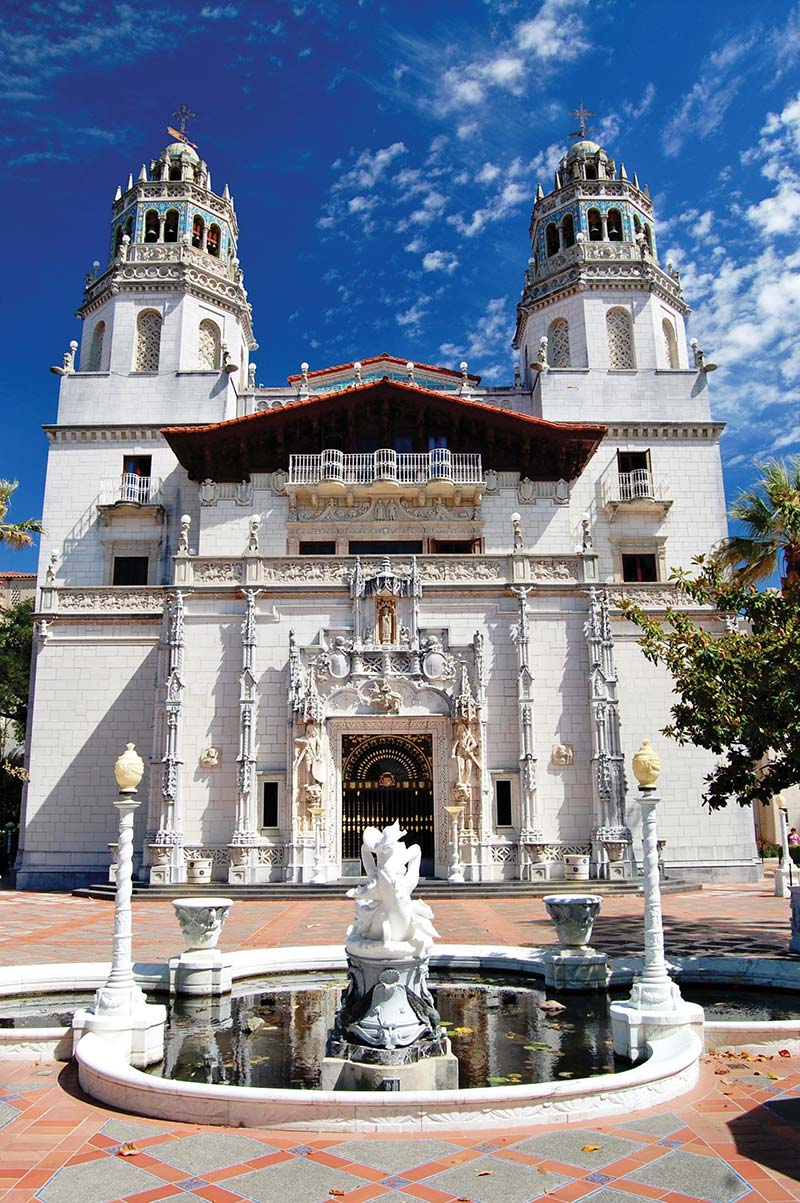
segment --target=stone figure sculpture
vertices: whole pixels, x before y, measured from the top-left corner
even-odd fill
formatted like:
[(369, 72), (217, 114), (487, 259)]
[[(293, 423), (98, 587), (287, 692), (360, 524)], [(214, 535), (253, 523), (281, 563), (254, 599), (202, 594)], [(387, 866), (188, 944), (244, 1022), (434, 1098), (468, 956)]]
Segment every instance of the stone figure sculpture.
[(552, 762), (554, 766), (565, 767), (574, 764), (574, 752), (572, 746), (567, 744), (555, 744), (552, 750)]
[(477, 769), (479, 775), (481, 771), (481, 762), (479, 756), (479, 742), (470, 729), (470, 724), (465, 721), (461, 721), (458, 726), (452, 750), (452, 757), (456, 759), (458, 771), (458, 782), (469, 786), (472, 782), (473, 770)]
[(355, 900), (356, 910), (354, 921), (346, 934), (346, 949), (361, 958), (390, 959), (410, 956), (427, 957), (438, 934), (432, 924), (433, 913), (427, 903), (410, 898), (419, 881), (421, 850), (417, 844), (407, 847), (403, 839), (406, 834), (396, 821), (382, 831), (368, 826), (364, 831), (362, 841), (362, 858), (367, 876), (367, 883), (347, 892)]

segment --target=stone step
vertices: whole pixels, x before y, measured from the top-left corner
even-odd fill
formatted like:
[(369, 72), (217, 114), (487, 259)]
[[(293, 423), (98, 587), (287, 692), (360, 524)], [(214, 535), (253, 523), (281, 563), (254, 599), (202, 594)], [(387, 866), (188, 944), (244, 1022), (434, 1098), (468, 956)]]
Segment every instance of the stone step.
[[(451, 884), (446, 881), (430, 879), (421, 881), (415, 893), (417, 897), (441, 899), (539, 897), (549, 894), (578, 894), (591, 893), (603, 896), (641, 894), (642, 878), (626, 881), (600, 881), (502, 882)], [(138, 881), (133, 884), (134, 897), (155, 899), (191, 896), (220, 895), (242, 900), (283, 901), (329, 898), (344, 899), (348, 890), (361, 883), (364, 879), (350, 878), (319, 886), (305, 884), (265, 883), (250, 885), (230, 885), (224, 882), (152, 886)], [(108, 882), (73, 890), (76, 897), (113, 900), (116, 888)], [(661, 884), (662, 893), (692, 892), (700, 888), (697, 884), (668, 877)]]

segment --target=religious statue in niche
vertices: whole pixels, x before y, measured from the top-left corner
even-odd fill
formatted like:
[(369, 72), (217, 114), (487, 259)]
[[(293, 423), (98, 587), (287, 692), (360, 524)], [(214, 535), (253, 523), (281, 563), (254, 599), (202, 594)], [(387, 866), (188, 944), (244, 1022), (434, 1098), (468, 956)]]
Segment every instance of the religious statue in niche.
[(295, 756), (294, 760), (295, 798), (297, 803), (304, 802), (306, 806), (319, 805), (322, 799), (322, 784), (324, 780), (324, 762), (322, 758), (322, 750), (321, 731), (318, 723), (309, 721), (299, 736), (295, 737)]
[(396, 610), (394, 598), (377, 597), (376, 602), (376, 621), (377, 643), (387, 645), (393, 645), (396, 641)]
[(477, 768), (478, 781), (480, 781), (481, 766), (479, 742), (471, 728), (471, 724), (465, 719), (461, 719), (457, 726), (451, 755), (457, 761), (458, 776), (458, 783), (471, 787), (474, 772)]
[(388, 680), (385, 679), (379, 682), (375, 682), (370, 690), (368, 695), (371, 700), (383, 708), (386, 713), (393, 714), (399, 714), (402, 703), (402, 697), (400, 693), (392, 689)]

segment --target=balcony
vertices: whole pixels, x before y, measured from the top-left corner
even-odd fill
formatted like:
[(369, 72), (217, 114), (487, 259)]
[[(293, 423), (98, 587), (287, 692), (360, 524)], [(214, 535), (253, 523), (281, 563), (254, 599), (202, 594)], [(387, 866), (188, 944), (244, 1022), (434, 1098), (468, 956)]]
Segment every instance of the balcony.
[(664, 518), (672, 504), (667, 483), (662, 479), (656, 479), (650, 470), (642, 468), (627, 472), (620, 472), (613, 466), (604, 476), (602, 482), (602, 494), (603, 506), (612, 522), (620, 508), (626, 512), (655, 512)]
[(162, 511), (161, 496), (161, 479), (132, 473), (123, 473), (118, 476), (101, 481), (97, 504), (99, 510), (107, 511), (115, 508), (125, 509), (132, 507), (154, 513)]
[(371, 453), (348, 454), (337, 450), (326, 450), (319, 454), (290, 455), (288, 492), (310, 491), (317, 496), (358, 496), (382, 494), (475, 497), (482, 491), (483, 477), (480, 454), (456, 454), (445, 448), (438, 448), (425, 453), (399, 453), (387, 447)]

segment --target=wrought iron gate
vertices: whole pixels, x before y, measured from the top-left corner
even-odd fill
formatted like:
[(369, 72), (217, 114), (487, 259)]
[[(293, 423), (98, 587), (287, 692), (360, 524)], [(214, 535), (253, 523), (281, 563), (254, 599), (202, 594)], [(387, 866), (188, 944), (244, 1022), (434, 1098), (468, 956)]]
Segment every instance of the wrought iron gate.
[(422, 854), (422, 873), (431, 873), (433, 869), (435, 836), (431, 768), (431, 736), (343, 736), (342, 861), (359, 861), (362, 833), (365, 826), (384, 827), (397, 820), (407, 834), (407, 843), (419, 843)]

